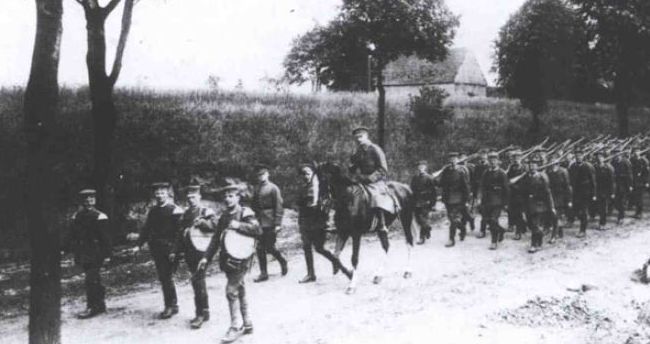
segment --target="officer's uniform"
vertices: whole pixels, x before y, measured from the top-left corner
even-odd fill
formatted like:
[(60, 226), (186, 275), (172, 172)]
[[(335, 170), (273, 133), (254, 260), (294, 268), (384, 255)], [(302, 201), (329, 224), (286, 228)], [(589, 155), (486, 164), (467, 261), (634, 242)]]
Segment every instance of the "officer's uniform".
[(191, 240), (189, 230), (193, 227), (198, 229), (204, 233), (212, 233), (213, 236), (216, 231), (217, 219), (216, 215), (212, 209), (202, 206), (187, 208), (181, 218), (181, 227), (183, 230), (183, 234), (180, 247), (175, 251), (179, 252), (182, 248), (185, 254), (185, 260), (192, 275), (191, 282), (194, 293), (195, 311), (196, 318), (201, 317), (203, 321), (209, 320), (210, 315), (208, 298), (205, 279), (205, 269), (198, 269), (198, 263), (204, 255), (204, 251), (197, 250)]
[[(580, 222), (580, 232), (579, 236), (585, 236), (587, 225), (587, 213), (589, 205), (596, 193), (596, 179), (594, 167), (589, 163), (585, 161), (577, 162), (576, 160), (570, 167), (569, 172), (573, 189), (573, 212)], [(576, 152), (576, 154), (583, 154), (580, 152)]]
[(608, 163), (596, 163), (595, 167), (596, 183), (597, 187), (595, 207), (596, 212), (599, 216), (599, 224), (601, 227), (606, 224), (608, 208), (610, 203), (614, 200), (616, 187), (615, 184), (615, 175), (614, 168)]
[[(225, 272), (227, 278), (226, 293), (226, 297), (228, 301), (231, 319), (231, 330), (236, 331), (241, 331), (243, 326), (244, 333), (248, 333), (252, 332), (252, 322), (248, 310), (248, 304), (246, 296), (245, 277), (249, 269), (252, 262), (252, 257), (247, 259), (235, 259), (229, 254), (223, 244), (221, 237), (226, 230), (234, 230), (247, 236), (258, 238), (262, 235), (262, 231), (254, 212), (249, 208), (237, 205), (231, 209), (226, 209), (222, 214), (217, 223), (216, 233), (213, 237), (203, 257), (209, 261), (218, 251), (219, 255), (219, 263), (221, 270)], [(231, 229), (231, 221), (237, 221), (241, 224), (238, 229)]]
[[(534, 252), (542, 246), (544, 233), (541, 227), (547, 225), (546, 217), (550, 212), (554, 211), (554, 207), (548, 178), (545, 173), (540, 171), (536, 172), (531, 171), (526, 174), (521, 183), (526, 202), (526, 215), (531, 232), (531, 248), (528, 252)], [(536, 161), (541, 164), (541, 159)]]
[[(625, 156), (618, 156), (611, 162), (614, 169), (616, 189), (615, 194), (615, 207), (618, 212), (618, 220), (619, 222), (624, 218), (625, 214), (626, 202), (629, 195), (630, 189), (633, 185), (633, 175), (631, 163)], [(621, 151), (616, 149), (615, 153), (619, 153)]]
[[(110, 257), (111, 253), (111, 245), (108, 232), (108, 219), (107, 215), (93, 207), (80, 210), (73, 215), (71, 230), (64, 244), (64, 252), (70, 252), (74, 253), (75, 263), (83, 268), (85, 275), (85, 284), (87, 300), (87, 312), (80, 316), (80, 318), (90, 317), (106, 310), (105, 299), (105, 288), (101, 285), (100, 272), (105, 259)], [(85, 195), (90, 194), (90, 191), (83, 190), (80, 195)]]
[(181, 218), (184, 211), (170, 200), (161, 205), (155, 205), (149, 210), (145, 224), (140, 234), (137, 245), (142, 246), (146, 241), (149, 245), (150, 249), (156, 268), (159, 279), (161, 283), (166, 310), (171, 309), (175, 314), (178, 310), (177, 296), (173, 278), (173, 274), (177, 267), (178, 261), (170, 261), (169, 257), (171, 253), (175, 253), (175, 248), (181, 234)]
[[(260, 267), (260, 277), (258, 280), (265, 280), (268, 275), (267, 270), (267, 253), (272, 255), (278, 261), (281, 266), (283, 275), (286, 275), (287, 262), (275, 246), (277, 237), (276, 228), (282, 226), (283, 210), (283, 201), (280, 190), (277, 185), (268, 180), (257, 184), (254, 189), (252, 206), (263, 232), (260, 242), (257, 248), (257, 255)], [(268, 172), (268, 168), (262, 167), (258, 169), (258, 173)]]
[[(428, 216), (433, 207), (435, 207), (437, 197), (435, 187), (435, 180), (431, 175), (425, 172), (418, 172), (411, 180), (411, 188), (413, 192), (414, 202), (414, 217), (421, 229), (420, 236), (420, 241), (422, 244), (426, 238), (427, 240), (430, 236), (431, 227), (428, 221)], [(417, 165), (427, 165), (426, 161), (420, 161)]]
[(370, 206), (374, 209), (380, 209), (393, 214), (395, 213), (395, 203), (389, 192), (386, 182), (388, 171), (387, 160), (384, 152), (381, 147), (373, 143), (366, 145), (359, 145), (357, 149), (350, 159), (351, 163), (350, 170), (353, 175), (357, 175), (359, 180), (366, 188), (371, 195)]
[[(510, 184), (509, 197), (510, 197), (508, 207), (508, 222), (509, 226), (515, 227), (517, 240), (526, 230), (526, 224), (523, 217), (524, 211), (524, 205), (525, 201), (523, 193), (521, 189), (520, 183)], [(507, 177), (510, 179), (517, 177), (526, 172), (524, 166), (516, 161), (514, 161), (509, 167), (507, 171)]]
[[(483, 219), (489, 228), (491, 236), (491, 248), (496, 248), (497, 242), (502, 240), (504, 230), (499, 224), (499, 218), (503, 207), (507, 204), (509, 197), (509, 180), (506, 173), (503, 169), (498, 167), (494, 168), (490, 168), (483, 172), (480, 184), (481, 204), (481, 212)], [(495, 153), (490, 158), (498, 158)]]
[(633, 174), (633, 190), (630, 198), (635, 210), (635, 217), (640, 218), (642, 214), (643, 206), (643, 192), (648, 187), (649, 179), (648, 181), (649, 173), (649, 163), (644, 156), (637, 158), (633, 156), (630, 160)]
[[(464, 240), (466, 233), (466, 229), (462, 224), (462, 211), (470, 197), (470, 187), (468, 177), (463, 167), (457, 165), (455, 166), (447, 166), (442, 172), (440, 178), (440, 182), (442, 190), (442, 200), (446, 207), (448, 219), (450, 223), (449, 228), (449, 241), (447, 247), (453, 246), (455, 242), (456, 229), (460, 229), (460, 240)], [(457, 156), (457, 154), (451, 153), (450, 156)]]

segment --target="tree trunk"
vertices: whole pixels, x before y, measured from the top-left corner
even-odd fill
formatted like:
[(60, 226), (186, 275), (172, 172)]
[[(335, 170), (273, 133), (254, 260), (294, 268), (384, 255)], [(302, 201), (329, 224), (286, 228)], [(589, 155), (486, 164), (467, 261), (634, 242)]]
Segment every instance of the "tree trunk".
[(51, 152), (54, 124), (58, 103), (58, 72), (60, 45), (62, 30), (62, 0), (36, 0), (37, 12), (37, 27), (30, 74), (24, 101), (25, 128), (27, 143), (27, 159), (25, 209), (29, 209), (29, 215), (26, 219), (29, 231), (31, 254), (29, 322), (29, 344), (60, 343), (61, 305), (59, 228), (55, 224), (54, 217), (52, 213), (55, 188), (51, 170), (52, 162)]
[(378, 116), (377, 120), (378, 129), (377, 133), (378, 141), (378, 145), (384, 149), (385, 149), (385, 108), (386, 104), (385, 93), (385, 88), (383, 83), (384, 79), (383, 72), (383, 68), (377, 68), (377, 79), (378, 101)]

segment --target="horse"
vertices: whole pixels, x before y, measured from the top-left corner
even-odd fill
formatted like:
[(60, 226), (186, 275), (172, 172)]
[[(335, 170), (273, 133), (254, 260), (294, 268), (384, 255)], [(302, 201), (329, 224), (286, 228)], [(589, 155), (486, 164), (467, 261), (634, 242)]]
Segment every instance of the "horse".
[[(346, 290), (347, 295), (356, 292), (361, 236), (371, 231), (374, 226), (375, 215), (370, 206), (370, 197), (363, 186), (348, 176), (338, 164), (329, 162), (319, 165), (319, 171), (324, 185), (332, 196), (334, 212), (334, 221), (337, 232), (337, 240), (334, 254), (338, 258), (348, 239), (352, 238), (352, 251), (351, 261), (352, 265), (350, 282)], [(386, 183), (399, 205), (399, 211), (395, 214), (385, 214), (385, 222), (388, 227), (399, 217), (404, 233), (408, 251), (406, 268), (403, 277), (407, 279), (412, 276), (410, 261), (414, 235), (411, 227), (414, 221), (413, 193), (409, 186), (398, 182), (390, 181)], [(377, 230), (377, 236), (386, 255), (383, 259), (388, 259), (389, 244), (388, 233)], [(383, 277), (379, 269), (373, 279), (373, 283), (379, 284)], [(381, 268), (387, 264), (380, 264)]]

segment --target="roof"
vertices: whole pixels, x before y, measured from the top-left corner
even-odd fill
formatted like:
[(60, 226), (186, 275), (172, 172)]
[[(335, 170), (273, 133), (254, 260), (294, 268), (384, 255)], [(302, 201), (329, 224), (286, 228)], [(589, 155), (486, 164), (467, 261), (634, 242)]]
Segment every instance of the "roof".
[(416, 56), (403, 56), (392, 62), (385, 68), (385, 86), (398, 86), (432, 84), (462, 84), (487, 86), (487, 82), (475, 56), (470, 50), (463, 48), (451, 49), (447, 58), (443, 61), (433, 63), (424, 59), (421, 59)]

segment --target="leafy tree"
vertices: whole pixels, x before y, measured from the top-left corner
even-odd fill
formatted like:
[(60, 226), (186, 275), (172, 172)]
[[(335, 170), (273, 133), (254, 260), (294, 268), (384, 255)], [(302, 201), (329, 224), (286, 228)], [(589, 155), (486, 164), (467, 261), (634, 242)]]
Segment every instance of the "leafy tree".
[(630, 106), (633, 104), (635, 91), (641, 89), (650, 90), (650, 1), (644, 0), (569, 0), (574, 4), (586, 23), (591, 39), (591, 52), (596, 62), (598, 73), (607, 81), (613, 83), (613, 97), (616, 105), (620, 136), (627, 136), (629, 132), (628, 114)]
[(24, 98), (24, 125), (27, 143), (27, 154), (25, 208), (30, 210), (26, 218), (29, 231), (31, 254), (30, 277), (29, 332), (29, 344), (46, 343), (60, 344), (61, 304), (59, 230), (55, 223), (52, 211), (57, 187), (52, 179), (53, 171), (52, 150), (59, 96), (58, 71), (62, 30), (62, 0), (36, 0), (36, 33), (29, 79)]
[(452, 118), (454, 112), (452, 108), (444, 105), (444, 102), (448, 95), (444, 90), (436, 87), (422, 87), (419, 91), (419, 95), (411, 96), (409, 103), (409, 108), (412, 114), (411, 123), (412, 127), (426, 135), (433, 136), (437, 131), (440, 125)]
[(324, 28), (317, 28), (298, 38), (294, 43), (294, 47), (285, 61), (285, 68), (290, 79), (296, 82), (304, 82), (304, 76), (310, 73), (317, 75), (322, 83), (336, 89), (341, 85), (349, 86), (351, 82), (341, 82), (345, 75), (358, 75), (367, 63), (367, 56), (372, 57), (372, 70), (378, 93), (378, 143), (384, 147), (385, 127), (385, 105), (384, 70), (387, 65), (402, 55), (413, 55), (433, 61), (443, 60), (447, 55), (449, 46), (455, 35), (455, 30), (459, 24), (458, 18), (449, 11), (443, 0), (344, 0), (338, 17)]
[(495, 46), (495, 68), (498, 72), (498, 84), (506, 90), (507, 95), (520, 99), (523, 106), (532, 112), (533, 119), (530, 131), (538, 134), (541, 125), (540, 116), (547, 108), (547, 100), (551, 98), (571, 98), (572, 90), (579, 89), (575, 84), (581, 81), (587, 83), (591, 80), (587, 78), (581, 80), (575, 76), (580, 73), (579, 67), (587, 60), (580, 59), (587, 46), (587, 39), (582, 22), (578, 15), (561, 0), (528, 0), (508, 21), (500, 30)]

